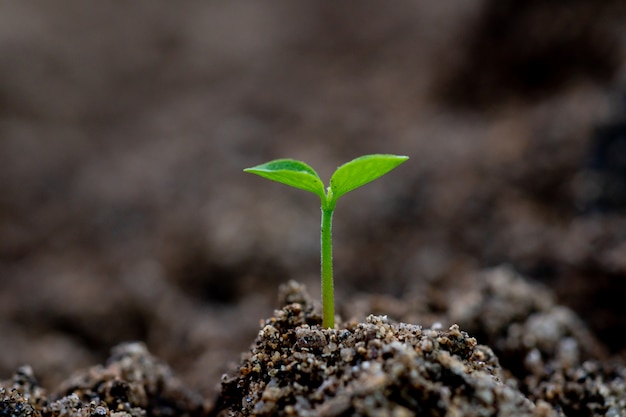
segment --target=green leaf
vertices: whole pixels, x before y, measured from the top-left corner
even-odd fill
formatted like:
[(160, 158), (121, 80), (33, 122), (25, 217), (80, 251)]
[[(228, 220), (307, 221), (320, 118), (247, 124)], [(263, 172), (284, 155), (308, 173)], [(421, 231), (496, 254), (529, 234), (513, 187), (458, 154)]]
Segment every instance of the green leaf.
[(346, 163), (337, 168), (330, 180), (330, 188), (332, 192), (332, 198), (335, 202), (341, 196), (382, 176), (409, 159), (408, 156), (402, 156), (387, 154), (373, 154), (360, 157)]
[(253, 167), (244, 169), (244, 172), (252, 173), (268, 179), (317, 194), (323, 201), (325, 198), (324, 185), (315, 170), (303, 162), (291, 159), (278, 159)]

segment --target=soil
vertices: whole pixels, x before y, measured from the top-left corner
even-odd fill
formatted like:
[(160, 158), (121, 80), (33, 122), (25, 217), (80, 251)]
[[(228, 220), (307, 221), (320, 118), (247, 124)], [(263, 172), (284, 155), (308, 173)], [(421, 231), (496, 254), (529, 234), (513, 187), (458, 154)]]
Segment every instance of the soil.
[[(445, 330), (440, 323), (426, 329), (421, 326), (394, 321), (385, 316), (369, 315), (364, 322), (344, 322), (334, 329), (323, 329), (319, 310), (302, 285), (292, 281), (280, 287), (279, 300), (283, 307), (262, 323), (256, 340), (237, 366), (222, 376), (221, 388), (215, 401), (205, 399), (176, 379), (168, 366), (151, 355), (143, 343), (128, 343), (115, 347), (106, 364), (78, 372), (49, 394), (40, 387), (29, 365), (19, 368), (11, 380), (0, 383), (0, 411), (3, 416), (111, 416), (177, 415), (200, 416), (346, 416), (351, 415), (374, 416), (558, 416), (562, 415), (619, 416), (626, 412), (626, 368), (621, 362), (600, 360), (602, 349), (572, 311), (551, 301), (549, 290), (531, 285), (507, 268), (485, 273), (476, 284), (488, 287), (485, 300), (453, 306), (466, 321), (479, 322), (481, 318), (494, 317), (493, 326), (478, 326), (490, 330), (493, 345), (500, 347), (502, 362), (489, 346), (480, 344), (456, 324)], [(522, 311), (503, 328), (498, 323), (512, 301), (511, 296)], [(501, 311), (485, 312), (491, 306), (500, 306)]]
[[(393, 7), (374, 1), (252, 3), (154, 0), (124, 5), (71, 0), (61, 3), (7, 2), (0, 4), (0, 379), (0, 416), (241, 415), (513, 415), (626, 416), (624, 361), (626, 357), (626, 161), (626, 53), (623, 0), (581, 0), (568, 5), (546, 1), (484, 0), (476, 2), (398, 1)], [(377, 152), (407, 154), (412, 159), (388, 175), (342, 198), (334, 217), (337, 329), (319, 327), (319, 208), (314, 197), (241, 173), (242, 169), (280, 156), (305, 160), (327, 178), (337, 165), (360, 155)]]

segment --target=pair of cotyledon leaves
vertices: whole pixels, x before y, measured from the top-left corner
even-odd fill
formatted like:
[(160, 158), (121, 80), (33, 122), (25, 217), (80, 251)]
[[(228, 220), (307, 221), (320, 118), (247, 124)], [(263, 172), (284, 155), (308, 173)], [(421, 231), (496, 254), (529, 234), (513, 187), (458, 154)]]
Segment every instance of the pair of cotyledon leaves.
[(319, 196), (324, 208), (332, 210), (339, 197), (380, 177), (392, 170), (408, 159), (408, 157), (388, 154), (373, 154), (359, 157), (338, 167), (330, 179), (330, 184), (326, 190), (322, 181), (316, 171), (304, 162), (291, 159), (278, 159), (253, 167), (243, 170), (246, 172), (253, 173), (262, 177), (313, 193)]

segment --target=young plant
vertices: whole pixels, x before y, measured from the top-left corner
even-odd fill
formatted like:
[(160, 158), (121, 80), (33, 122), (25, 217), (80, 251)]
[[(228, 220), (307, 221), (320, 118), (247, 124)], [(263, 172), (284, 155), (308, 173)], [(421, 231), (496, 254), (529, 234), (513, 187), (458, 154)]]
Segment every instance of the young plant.
[(278, 159), (253, 167), (243, 170), (268, 179), (310, 192), (320, 197), (321, 201), (321, 276), (323, 323), (324, 328), (334, 328), (334, 294), (332, 252), (332, 216), (339, 197), (384, 175), (406, 161), (409, 157), (387, 154), (373, 154), (359, 157), (338, 167), (332, 175), (329, 186), (325, 189), (324, 184), (315, 170), (303, 162), (291, 159)]

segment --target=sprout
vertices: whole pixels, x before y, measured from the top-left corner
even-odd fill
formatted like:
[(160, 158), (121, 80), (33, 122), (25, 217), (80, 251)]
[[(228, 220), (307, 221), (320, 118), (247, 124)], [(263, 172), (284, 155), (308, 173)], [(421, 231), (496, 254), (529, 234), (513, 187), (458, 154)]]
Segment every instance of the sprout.
[(243, 170), (271, 180), (310, 192), (320, 197), (321, 203), (321, 276), (323, 323), (324, 328), (334, 328), (334, 294), (332, 252), (332, 216), (338, 199), (345, 194), (382, 176), (406, 161), (409, 157), (386, 154), (374, 154), (359, 157), (338, 167), (331, 177), (329, 186), (325, 189), (324, 184), (315, 170), (303, 162), (291, 159), (278, 159), (253, 167)]

